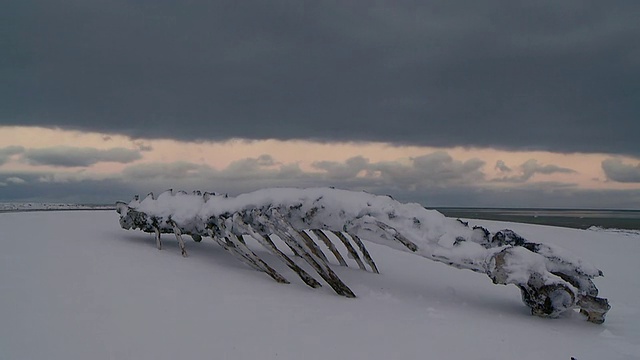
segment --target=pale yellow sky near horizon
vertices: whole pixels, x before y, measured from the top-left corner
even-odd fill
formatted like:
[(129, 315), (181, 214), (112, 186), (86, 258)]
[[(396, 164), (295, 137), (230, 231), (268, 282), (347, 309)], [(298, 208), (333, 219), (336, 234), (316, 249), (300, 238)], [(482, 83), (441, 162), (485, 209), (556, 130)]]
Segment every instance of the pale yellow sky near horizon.
[(327, 143), (293, 140), (286, 141), (274, 140), (231, 140), (219, 142), (190, 142), (162, 139), (135, 139), (120, 135), (31, 127), (0, 127), (0, 149), (10, 146), (21, 146), (28, 150), (62, 146), (82, 148), (86, 147), (104, 150), (114, 148), (138, 149), (149, 146), (150, 150), (141, 151), (142, 158), (129, 163), (100, 162), (86, 167), (65, 168), (30, 164), (17, 154), (0, 166), (0, 171), (9, 172), (51, 171), (56, 172), (75, 172), (91, 178), (117, 176), (124, 168), (144, 163), (165, 163), (185, 161), (222, 170), (235, 161), (268, 154), (277, 162), (283, 164), (297, 164), (306, 172), (320, 172), (311, 165), (318, 161), (343, 162), (351, 157), (362, 156), (372, 162), (407, 162), (412, 158), (440, 151), (446, 152), (455, 160), (463, 162), (475, 158), (485, 161), (482, 171), (486, 176), (487, 186), (508, 186), (488, 182), (506, 175), (495, 168), (496, 162), (501, 160), (514, 171), (507, 175), (518, 175), (520, 165), (533, 158), (542, 166), (551, 165), (576, 171), (570, 173), (534, 174), (527, 182), (551, 182), (570, 183), (584, 189), (640, 189), (640, 183), (623, 183), (607, 180), (601, 164), (603, 160), (614, 157), (631, 164), (636, 164), (640, 160), (630, 157), (614, 156), (609, 154), (555, 153), (540, 151), (514, 151), (458, 147), (446, 148), (411, 146), (398, 146), (382, 143)]

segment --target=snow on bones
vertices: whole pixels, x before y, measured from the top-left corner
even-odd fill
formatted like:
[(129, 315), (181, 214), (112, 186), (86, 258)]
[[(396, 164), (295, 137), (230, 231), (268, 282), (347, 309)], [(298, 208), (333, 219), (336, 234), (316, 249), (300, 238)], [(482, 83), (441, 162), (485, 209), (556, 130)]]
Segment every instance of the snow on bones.
[(591, 322), (602, 323), (610, 307), (606, 299), (597, 297), (598, 290), (591, 279), (603, 275), (600, 270), (559, 247), (527, 241), (510, 230), (503, 230), (493, 234), (481, 227), (470, 228), (465, 223), (448, 218), (438, 212), (414, 203), (403, 204), (387, 196), (327, 188), (269, 188), (232, 197), (197, 191), (192, 193), (167, 191), (156, 197), (152, 194), (141, 200), (137, 196), (129, 203), (120, 202), (116, 203), (122, 229), (136, 229), (155, 234), (158, 249), (161, 249), (161, 233), (174, 233), (179, 243), (183, 256), (187, 255), (182, 235), (190, 235), (197, 243), (204, 237), (210, 237), (226, 251), (252, 268), (264, 272), (279, 283), (290, 282), (247, 246), (247, 240), (253, 239), (282, 261), (310, 287), (320, 287), (321, 283), (301, 267), (275, 244), (274, 235), (290, 248), (294, 255), (301, 258), (339, 295), (355, 297), (354, 293), (331, 269), (326, 250), (344, 267), (348, 264), (336, 245), (341, 243), (360, 269), (378, 273), (378, 268), (362, 241), (368, 241), (411, 253), (458, 268), (486, 274), (496, 284), (513, 284), (520, 288), (523, 301), (535, 316), (556, 317), (569, 309), (579, 309)]

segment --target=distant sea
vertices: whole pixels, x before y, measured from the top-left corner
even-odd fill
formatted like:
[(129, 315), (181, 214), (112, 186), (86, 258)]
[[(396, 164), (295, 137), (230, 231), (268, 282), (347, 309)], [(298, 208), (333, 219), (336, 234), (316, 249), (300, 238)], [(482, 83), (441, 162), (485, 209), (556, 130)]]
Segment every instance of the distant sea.
[[(640, 230), (640, 210), (595, 210), (573, 209), (537, 209), (515, 208), (466, 208), (443, 207), (434, 209), (448, 217), (466, 219), (477, 219), (536, 224), (583, 229), (587, 229), (594, 226), (606, 229)], [(42, 203), (0, 203), (0, 212), (45, 211), (68, 210), (111, 210), (115, 209), (113, 205), (84, 204)]]
[(593, 226), (611, 229), (617, 229), (640, 230), (640, 210), (594, 210), (572, 209), (549, 209), (495, 208), (435, 208), (448, 217), (457, 218), (478, 219), (526, 223), (566, 227), (582, 229), (586, 229)]

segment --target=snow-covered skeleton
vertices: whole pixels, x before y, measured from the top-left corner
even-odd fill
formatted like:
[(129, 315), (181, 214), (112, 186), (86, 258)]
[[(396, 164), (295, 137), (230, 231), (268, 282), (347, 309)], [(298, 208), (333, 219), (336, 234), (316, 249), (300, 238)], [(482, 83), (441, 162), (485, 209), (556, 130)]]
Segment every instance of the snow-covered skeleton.
[(332, 270), (324, 253), (318, 244), (322, 243), (344, 267), (347, 263), (333, 242), (340, 241), (361, 269), (365, 270), (365, 262), (373, 272), (378, 273), (378, 269), (361, 239), (412, 253), (459, 268), (487, 274), (495, 284), (514, 284), (520, 288), (523, 301), (537, 316), (554, 317), (567, 310), (577, 308), (593, 323), (602, 323), (610, 307), (606, 299), (597, 297), (598, 290), (591, 279), (602, 275), (601, 271), (558, 247), (530, 242), (507, 229), (493, 234), (481, 227), (468, 227), (466, 223), (448, 218), (433, 210), (428, 210), (416, 203), (404, 204), (389, 197), (329, 188), (299, 189), (262, 189), (235, 197), (197, 192), (192, 193), (166, 191), (156, 198), (151, 194), (141, 201), (137, 196), (129, 203), (117, 202), (117, 208), (123, 229), (136, 229), (155, 234), (157, 245), (161, 249), (160, 233), (175, 233), (183, 255), (187, 255), (182, 235), (190, 235), (197, 243), (205, 236), (212, 237), (221, 247), (251, 267), (264, 272), (279, 283), (288, 283), (287, 279), (270, 266), (246, 245), (245, 238), (253, 238), (286, 264), (308, 285), (315, 288), (322, 285), (276, 246), (272, 237), (277, 236), (292, 250), (293, 254), (302, 258), (341, 296), (356, 297)]

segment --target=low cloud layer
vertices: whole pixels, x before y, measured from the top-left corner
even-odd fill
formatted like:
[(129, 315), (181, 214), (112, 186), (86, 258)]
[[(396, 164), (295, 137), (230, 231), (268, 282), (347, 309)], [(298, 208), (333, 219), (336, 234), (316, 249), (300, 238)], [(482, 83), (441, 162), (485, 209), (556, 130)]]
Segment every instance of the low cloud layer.
[(113, 148), (104, 150), (87, 147), (82, 148), (72, 147), (61, 146), (47, 148), (29, 149), (24, 152), (23, 156), (26, 161), (33, 165), (45, 165), (61, 167), (86, 167), (97, 163), (104, 162), (129, 163), (142, 158), (140, 151), (122, 148)]
[[(500, 182), (506, 182), (521, 183), (530, 180), (534, 175), (539, 174), (547, 175), (556, 174), (568, 174), (575, 173), (575, 170), (570, 169), (551, 164), (543, 165), (539, 164), (536, 159), (530, 159), (518, 167), (520, 173), (516, 175), (502, 177), (494, 180)], [(504, 161), (497, 161), (496, 168), (503, 173), (511, 173), (512, 169), (505, 165)]]
[(23, 0), (3, 6), (4, 41), (0, 43), (0, 125), (34, 125), (125, 134), (143, 138), (210, 139), (315, 139), (323, 141), (360, 140), (445, 147), (468, 146), (564, 152), (592, 152), (640, 155), (637, 139), (640, 129), (637, 86), (640, 81), (640, 59), (633, 44), (640, 38), (639, 1), (478, 1), (309, 1), (305, 0), (224, 2), (213, 0), (170, 2), (116, 0), (104, 2)]
[[(338, 181), (334, 179), (328, 180), (321, 175), (307, 173), (298, 169), (290, 171), (284, 167), (277, 171), (267, 170), (260, 172), (256, 178), (233, 182), (225, 181), (229, 174), (215, 174), (194, 164), (189, 171), (191, 176), (182, 178), (178, 181), (164, 177), (146, 178), (134, 178), (123, 176), (100, 179), (82, 178), (74, 174), (63, 176), (47, 173), (0, 173), (0, 198), (4, 201), (39, 201), (88, 203), (113, 203), (117, 200), (129, 201), (135, 194), (145, 195), (149, 192), (158, 193), (170, 188), (188, 190), (197, 189), (233, 195), (267, 186), (331, 186), (358, 191), (365, 190), (373, 193), (390, 195), (401, 201), (420, 203), (428, 207), (449, 206), (472, 207), (521, 207), (524, 203), (529, 207), (567, 207), (635, 209), (640, 201), (640, 193), (636, 190), (596, 190), (580, 189), (570, 184), (548, 182), (531, 184), (523, 183), (506, 188), (500, 187), (479, 187), (469, 183), (438, 187), (427, 186), (416, 189), (395, 187), (390, 184), (381, 184), (365, 178), (358, 181)], [(25, 183), (18, 184), (5, 181), (9, 178), (21, 178)]]
[(531, 160), (513, 168), (512, 173), (519, 180), (495, 182), (486, 176), (486, 165), (481, 159), (456, 160), (449, 153), (440, 151), (399, 161), (371, 161), (363, 157), (354, 157), (342, 162), (334, 161), (320, 161), (303, 170), (297, 163), (282, 163), (269, 155), (240, 159), (219, 170), (204, 164), (181, 161), (167, 163), (153, 162), (139, 162), (126, 166), (120, 173), (107, 175), (94, 175), (71, 168), (62, 168), (58, 171), (0, 172), (0, 198), (4, 201), (54, 201), (112, 203), (118, 200), (128, 200), (135, 194), (157, 193), (170, 188), (190, 191), (196, 189), (233, 195), (266, 187), (283, 186), (303, 187), (326, 186), (390, 195), (401, 201), (419, 202), (427, 206), (512, 207), (525, 205), (531, 207), (548, 207), (635, 208), (640, 200), (640, 193), (636, 190), (593, 190), (581, 189), (574, 184), (554, 181), (535, 181), (534, 174), (568, 173), (572, 170)]
[(328, 180), (357, 183), (367, 182), (388, 188), (404, 188), (412, 190), (471, 183), (483, 180), (485, 176), (481, 169), (485, 163), (478, 159), (473, 159), (462, 162), (454, 159), (447, 153), (442, 151), (413, 158), (406, 163), (396, 162), (372, 162), (362, 157), (355, 157), (347, 160), (343, 163), (325, 161), (313, 163), (314, 168), (325, 171), (321, 175)]
[(640, 183), (640, 163), (633, 165), (624, 163), (619, 159), (613, 158), (603, 160), (602, 164), (602, 168), (606, 175), (607, 179), (618, 182), (625, 183)]
[(23, 153), (25, 151), (24, 147), (20, 146), (9, 146), (4, 148), (0, 148), (0, 165), (2, 165), (9, 161), (9, 160), (11, 156)]

